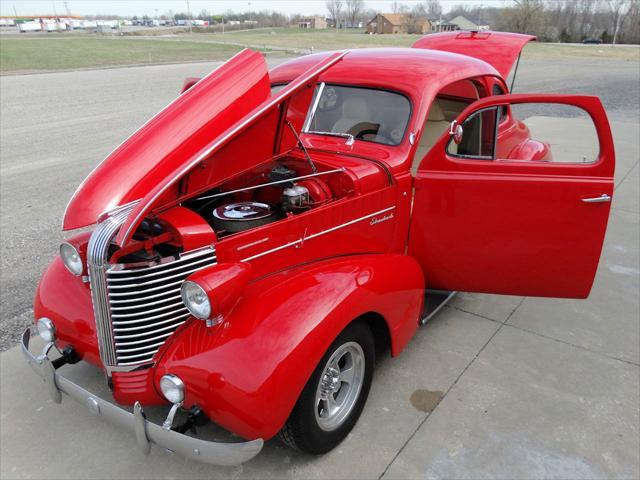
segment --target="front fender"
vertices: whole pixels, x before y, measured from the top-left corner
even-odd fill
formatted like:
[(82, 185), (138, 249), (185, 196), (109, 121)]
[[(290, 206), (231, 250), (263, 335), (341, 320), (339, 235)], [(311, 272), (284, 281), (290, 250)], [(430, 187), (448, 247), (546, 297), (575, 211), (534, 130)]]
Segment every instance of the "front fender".
[(375, 312), (385, 319), (390, 334), (392, 355), (397, 355), (416, 331), (423, 300), (424, 284), (423, 273), (415, 260), (406, 256), (385, 254), (342, 257), (295, 268), (263, 278), (249, 285), (235, 309), (223, 323), (208, 329), (203, 322), (192, 319), (175, 337), (164, 353), (156, 372), (156, 385), (163, 374), (170, 373), (178, 375), (186, 384), (186, 406), (198, 404), (213, 421), (246, 439), (272, 437), (281, 429), (308, 379), (333, 340), (351, 321), (366, 313)]
[(77, 353), (85, 360), (102, 368), (96, 334), (96, 329), (93, 311), (90, 288), (80, 278), (73, 275), (66, 269), (60, 257), (56, 256), (44, 273), (38, 285), (34, 299), (34, 318), (49, 317), (57, 328), (57, 345), (62, 348), (69, 344), (73, 345)]

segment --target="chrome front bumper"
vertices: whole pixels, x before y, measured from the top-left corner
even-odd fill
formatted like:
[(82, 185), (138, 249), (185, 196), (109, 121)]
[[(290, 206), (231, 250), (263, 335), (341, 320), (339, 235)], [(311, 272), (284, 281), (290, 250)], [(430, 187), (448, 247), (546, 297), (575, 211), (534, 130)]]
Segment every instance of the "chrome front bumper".
[(214, 465), (236, 466), (251, 459), (261, 451), (264, 441), (260, 439), (241, 443), (222, 443), (205, 441), (182, 434), (147, 421), (140, 402), (136, 402), (132, 413), (94, 395), (57, 373), (51, 361), (45, 353), (37, 357), (29, 351), (31, 330), (27, 328), (22, 337), (22, 351), (27, 361), (35, 372), (44, 380), (50, 396), (55, 403), (61, 403), (63, 393), (87, 407), (91, 413), (101, 416), (111, 423), (134, 433), (139, 447), (143, 453), (148, 454), (152, 443), (160, 447), (193, 460)]

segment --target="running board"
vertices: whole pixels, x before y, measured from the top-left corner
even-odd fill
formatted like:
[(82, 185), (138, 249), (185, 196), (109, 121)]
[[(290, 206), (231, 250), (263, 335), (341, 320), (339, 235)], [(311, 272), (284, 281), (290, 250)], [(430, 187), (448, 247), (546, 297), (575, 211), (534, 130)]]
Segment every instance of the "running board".
[(456, 291), (428, 290), (425, 291), (425, 300), (423, 313), (419, 322), (421, 326), (424, 325), (446, 305), (457, 293)]

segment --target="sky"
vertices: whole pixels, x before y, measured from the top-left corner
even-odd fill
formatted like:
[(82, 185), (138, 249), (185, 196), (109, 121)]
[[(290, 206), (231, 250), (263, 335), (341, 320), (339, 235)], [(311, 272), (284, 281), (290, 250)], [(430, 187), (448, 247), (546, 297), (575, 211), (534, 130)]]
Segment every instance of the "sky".
[[(79, 15), (106, 15), (111, 14), (123, 16), (144, 15), (155, 16), (156, 12), (161, 15), (171, 10), (175, 12), (187, 12), (187, 0), (66, 0), (0, 0), (0, 15), (9, 16), (14, 16), (14, 8), (18, 16), (27, 15), (64, 14), (67, 7), (72, 14)], [(288, 14), (299, 13), (307, 15), (316, 13), (327, 14), (325, 0), (189, 0), (190, 9), (193, 14), (197, 14), (204, 9), (213, 14), (219, 14), (230, 10), (238, 12), (269, 10)], [(439, 0), (445, 12), (453, 6), (461, 4), (472, 6), (481, 5), (485, 7), (500, 7), (511, 4), (512, 0)], [(365, 0), (366, 7), (379, 11), (385, 11), (390, 12), (393, 1), (389, 0)], [(398, 2), (411, 6), (419, 2), (419, 0), (406, 0)]]

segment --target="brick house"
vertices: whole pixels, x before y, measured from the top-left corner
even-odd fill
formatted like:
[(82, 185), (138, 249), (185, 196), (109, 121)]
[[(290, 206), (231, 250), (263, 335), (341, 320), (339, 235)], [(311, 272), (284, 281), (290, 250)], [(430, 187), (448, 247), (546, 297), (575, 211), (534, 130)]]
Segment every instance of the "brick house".
[(311, 17), (307, 17), (301, 18), (298, 22), (298, 28), (317, 29), (327, 29), (327, 24), (326, 20), (322, 17), (318, 16), (313, 16)]
[(367, 23), (367, 32), (371, 34), (395, 34), (418, 33), (424, 34), (432, 31), (431, 24), (428, 19), (422, 19), (412, 25), (410, 20), (405, 14), (379, 13), (372, 20)]

